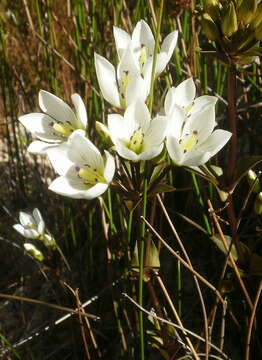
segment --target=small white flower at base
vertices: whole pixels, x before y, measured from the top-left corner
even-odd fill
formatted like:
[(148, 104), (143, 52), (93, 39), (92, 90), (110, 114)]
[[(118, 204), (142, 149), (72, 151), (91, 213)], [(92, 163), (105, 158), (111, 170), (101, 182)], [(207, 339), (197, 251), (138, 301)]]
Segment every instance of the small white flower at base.
[(44, 236), (45, 234), (45, 225), (44, 221), (40, 212), (36, 207), (33, 211), (32, 215), (28, 214), (24, 212), (20, 212), (19, 215), (20, 224), (17, 224), (13, 225), (13, 228), (26, 238), (31, 239), (37, 239)]
[(43, 261), (44, 260), (44, 256), (41, 251), (36, 248), (33, 244), (29, 243), (24, 243), (24, 247), (27, 252), (32, 255), (35, 259), (39, 261)]
[(163, 148), (163, 144), (167, 122), (166, 117), (158, 116), (152, 120), (146, 104), (140, 101), (137, 101), (130, 105), (126, 110), (123, 117), (117, 114), (112, 114), (108, 116), (108, 128), (111, 139), (115, 146), (116, 150), (121, 157), (135, 162), (143, 160), (149, 160), (154, 158), (160, 154)]
[[(155, 40), (151, 30), (148, 24), (144, 20), (140, 20), (136, 25), (131, 36), (125, 31), (117, 27), (114, 27), (114, 36), (118, 54), (120, 60), (126, 50), (129, 46), (131, 50), (135, 59), (135, 63), (140, 72), (142, 76), (151, 78), (152, 62), (155, 44)], [(176, 30), (165, 37), (160, 49), (160, 53), (157, 54), (155, 74), (158, 75), (164, 70), (172, 55), (177, 43), (178, 33)]]
[(19, 120), (31, 134), (40, 140), (33, 141), (29, 146), (27, 150), (31, 153), (40, 154), (46, 154), (46, 150), (51, 147), (57, 146), (67, 140), (74, 130), (79, 129), (85, 129), (87, 124), (87, 115), (85, 106), (81, 98), (78, 94), (73, 94), (71, 98), (75, 108), (74, 112), (69, 105), (64, 102), (63, 100), (52, 94), (44, 90), (40, 90), (39, 95), (39, 105), (43, 113), (31, 113), (19, 117)]
[(90, 140), (85, 137), (85, 132), (81, 130), (76, 130), (69, 138), (67, 143), (62, 145), (58, 148), (49, 149), (47, 152), (50, 160), (55, 170), (60, 176), (57, 178), (50, 184), (49, 189), (61, 195), (77, 199), (93, 199), (103, 194), (107, 189), (114, 176), (115, 170), (115, 163), (113, 157), (109, 152), (105, 151), (105, 160), (102, 156), (97, 148)]

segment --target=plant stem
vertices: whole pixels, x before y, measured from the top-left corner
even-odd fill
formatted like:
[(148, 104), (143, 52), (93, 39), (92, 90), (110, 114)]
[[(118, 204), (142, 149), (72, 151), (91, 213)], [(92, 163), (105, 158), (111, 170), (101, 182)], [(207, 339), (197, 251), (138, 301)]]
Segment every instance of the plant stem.
[(227, 178), (229, 185), (231, 185), (236, 165), (237, 147), (237, 128), (236, 123), (237, 119), (236, 98), (236, 69), (234, 65), (230, 65), (228, 71), (228, 112), (229, 128), (232, 133), (232, 136), (230, 141), (231, 145), (229, 156), (229, 163), (227, 169)]
[[(143, 306), (143, 286), (144, 264), (145, 242), (145, 224), (146, 223), (142, 222), (140, 230), (140, 247), (139, 268), (139, 304), (142, 308)], [(144, 355), (144, 332), (143, 313), (141, 310), (139, 314), (140, 337), (140, 359), (143, 360), (145, 359)], [(145, 176), (144, 183), (143, 199), (142, 216), (144, 217), (146, 216), (147, 200), (147, 179)]]
[[(228, 69), (228, 82), (227, 86), (228, 94), (228, 111), (229, 127), (232, 134), (230, 145), (229, 160), (227, 168), (227, 180), (229, 188), (231, 190), (234, 179), (234, 173), (236, 168), (237, 152), (237, 118), (236, 95), (236, 69), (234, 65), (230, 65)], [(235, 214), (234, 208), (233, 197), (231, 193), (228, 198), (229, 202), (227, 209), (228, 218), (230, 223), (231, 230), (233, 243), (235, 244), (240, 264), (244, 263), (243, 253), (242, 252), (237, 232), (237, 220)]]

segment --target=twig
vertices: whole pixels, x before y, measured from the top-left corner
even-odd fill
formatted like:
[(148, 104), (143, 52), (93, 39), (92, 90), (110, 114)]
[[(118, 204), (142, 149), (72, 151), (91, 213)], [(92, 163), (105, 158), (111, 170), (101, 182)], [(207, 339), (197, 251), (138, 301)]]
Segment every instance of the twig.
[(253, 305), (250, 297), (245, 286), (233, 257), (229, 247), (225, 239), (216, 215), (211, 202), (212, 201), (208, 200), (208, 204), (209, 210), (213, 218), (218, 231), (224, 246), (229, 255), (229, 259), (232, 264), (234, 270), (237, 278), (239, 282), (241, 288), (244, 294), (250, 308), (252, 312), (253, 308)]
[(257, 307), (261, 293), (262, 289), (262, 281), (261, 279), (259, 286), (254, 303), (253, 309), (251, 314), (250, 319), (247, 335), (246, 342), (246, 349), (245, 360), (249, 360), (250, 348), (250, 342), (252, 331), (254, 321)]
[[(158, 274), (156, 274), (157, 275), (156, 277), (159, 284), (172, 310), (177, 322), (181, 328), (185, 328), (184, 327), (176, 310), (171, 299), (163, 282), (161, 278)], [(194, 357), (194, 358), (199, 360), (199, 358), (189, 338), (185, 332), (183, 332), (184, 335), (190, 349)]]
[[(204, 321), (204, 326), (205, 336), (206, 341), (205, 343), (206, 351), (207, 357), (206, 355), (206, 360), (208, 360), (208, 353), (209, 351), (207, 343), (208, 343), (209, 332), (208, 331), (208, 323), (206, 310), (205, 303), (203, 297), (197, 277), (195, 275), (193, 276), (195, 283), (198, 292), (202, 310)], [(173, 233), (174, 233), (176, 239), (189, 265), (193, 268), (189, 257), (179, 236), (168, 214), (159, 194), (157, 196), (158, 201), (165, 216)]]
[[(188, 334), (205, 343), (206, 340), (204, 338), (197, 334), (191, 331), (184, 327), (182, 327), (170, 321), (159, 317), (155, 314), (152, 312), (148, 311), (142, 307), (134, 300), (128, 295), (126, 293), (122, 293), (123, 297), (124, 296), (132, 303), (138, 308), (145, 313), (150, 316), (162, 322), (172, 326)], [(219, 353), (226, 359), (230, 360), (230, 358), (224, 353), (219, 348), (208, 341), (208, 345)]]

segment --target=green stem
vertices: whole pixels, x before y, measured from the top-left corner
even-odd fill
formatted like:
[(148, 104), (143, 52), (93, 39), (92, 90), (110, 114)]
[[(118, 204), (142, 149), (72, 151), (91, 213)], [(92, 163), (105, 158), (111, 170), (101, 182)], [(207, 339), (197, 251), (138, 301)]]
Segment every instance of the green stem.
[[(145, 223), (144, 220), (141, 224), (140, 233), (140, 247), (139, 268), (139, 304), (142, 308), (143, 306), (143, 285), (144, 265), (145, 243)], [(143, 360), (145, 359), (144, 346), (144, 330), (143, 313), (141, 310), (139, 314), (140, 336), (140, 359)], [(142, 216), (144, 217), (146, 216), (147, 200), (147, 180), (146, 176), (144, 182), (143, 199)]]
[[(192, 179), (195, 191), (195, 192), (197, 196), (198, 201), (202, 208), (204, 208), (204, 205), (203, 198), (202, 198), (199, 186), (196, 176), (193, 172), (192, 175)], [(210, 225), (208, 219), (207, 215), (203, 212), (203, 218), (205, 226), (206, 229), (209, 235), (213, 234), (212, 233)]]

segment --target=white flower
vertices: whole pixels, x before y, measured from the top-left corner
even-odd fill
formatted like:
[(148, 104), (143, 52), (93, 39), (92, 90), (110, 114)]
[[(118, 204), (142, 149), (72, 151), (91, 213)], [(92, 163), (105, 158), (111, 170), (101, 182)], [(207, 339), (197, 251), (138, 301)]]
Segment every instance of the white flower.
[(39, 140), (31, 142), (27, 150), (32, 153), (36, 153), (45, 154), (47, 149), (50, 147), (56, 146), (66, 141), (73, 131), (77, 129), (85, 129), (87, 122), (87, 115), (85, 106), (81, 98), (78, 94), (73, 94), (71, 98), (75, 108), (74, 112), (63, 100), (52, 94), (44, 90), (40, 90), (39, 95), (39, 105), (43, 113), (31, 113), (19, 117), (19, 121)]
[(159, 155), (163, 148), (163, 142), (165, 135), (166, 123), (166, 117), (158, 116), (152, 120), (147, 106), (142, 102), (138, 100), (127, 108), (123, 116), (116, 114), (110, 114), (108, 117), (108, 127), (111, 138), (119, 155), (126, 159), (133, 161), (148, 160), (153, 158)]
[(199, 166), (204, 164), (213, 156), (225, 145), (232, 135), (230, 132), (220, 129), (213, 131), (216, 125), (215, 118), (215, 108), (213, 104), (205, 106), (202, 110), (188, 114), (181, 108), (174, 104), (174, 109), (175, 117), (173, 117), (172, 125), (169, 124), (167, 132), (167, 139), (166, 144), (169, 155), (176, 165)]
[(182, 108), (187, 116), (189, 116), (203, 110), (207, 106), (211, 105), (216, 106), (217, 98), (213, 96), (205, 95), (195, 98), (196, 94), (196, 88), (193, 79), (189, 78), (181, 83), (176, 87), (171, 87), (166, 94), (164, 107), (165, 109), (165, 114), (169, 119), (169, 123), (172, 128), (172, 122), (176, 123), (176, 112), (181, 110), (177, 108)]
[(42, 240), (46, 243), (52, 242), (52, 237), (46, 234), (45, 233), (45, 223), (40, 212), (36, 207), (33, 211), (32, 215), (28, 214), (24, 212), (20, 212), (19, 215), (20, 224), (17, 224), (13, 225), (13, 228), (26, 238), (31, 239), (37, 239)]
[(67, 143), (64, 144), (57, 148), (51, 148), (47, 150), (49, 158), (55, 170), (60, 176), (53, 181), (49, 187), (49, 189), (59, 194), (73, 198), (79, 199), (81, 198), (88, 199), (92, 199), (101, 195), (106, 191), (114, 175), (115, 169), (115, 165), (113, 157), (105, 150), (105, 162), (99, 151), (91, 141), (86, 138), (83, 130), (76, 130), (69, 138)]
[(115, 70), (114, 66), (105, 58), (95, 53), (95, 68), (99, 84), (103, 97), (114, 106), (125, 109), (130, 104), (137, 99), (146, 100), (149, 90), (148, 82), (140, 75), (140, 72), (135, 63), (134, 57), (129, 47), (124, 53), (117, 67), (117, 73)]
[[(136, 64), (140, 71), (141, 75), (147, 76), (151, 76), (152, 62), (155, 44), (155, 40), (151, 30), (148, 24), (144, 20), (140, 20), (136, 25), (133, 32), (131, 37), (127, 32), (117, 27), (114, 27), (114, 35), (117, 49), (120, 60), (128, 47), (130, 47), (135, 58)], [(160, 49), (160, 53), (157, 56), (155, 74), (158, 75), (164, 70), (172, 55), (175, 47), (177, 43), (178, 32), (174, 31), (167, 35), (162, 44)]]

